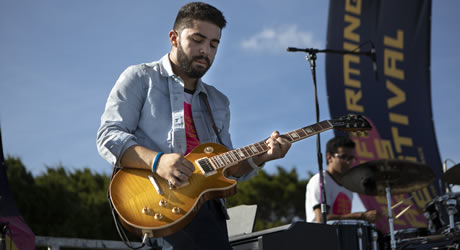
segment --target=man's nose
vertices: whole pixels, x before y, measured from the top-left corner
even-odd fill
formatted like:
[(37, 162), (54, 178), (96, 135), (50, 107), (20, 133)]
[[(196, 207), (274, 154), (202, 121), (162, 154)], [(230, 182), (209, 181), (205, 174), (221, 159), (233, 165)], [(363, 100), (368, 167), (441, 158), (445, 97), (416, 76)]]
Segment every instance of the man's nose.
[(206, 45), (202, 45), (202, 47), (201, 45), (199, 51), (201, 56), (202, 55), (208, 56), (210, 52), (210, 47)]

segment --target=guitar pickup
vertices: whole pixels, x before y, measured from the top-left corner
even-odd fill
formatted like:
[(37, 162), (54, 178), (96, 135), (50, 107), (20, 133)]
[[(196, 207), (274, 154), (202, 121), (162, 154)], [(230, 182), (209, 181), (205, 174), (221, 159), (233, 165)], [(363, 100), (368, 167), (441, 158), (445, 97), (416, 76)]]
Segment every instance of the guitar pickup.
[(217, 173), (210, 160), (206, 157), (198, 159), (195, 162), (198, 166), (204, 175), (205, 176), (209, 176)]
[(159, 195), (163, 195), (164, 193), (156, 180), (153, 175), (149, 175), (148, 177), (150, 181)]

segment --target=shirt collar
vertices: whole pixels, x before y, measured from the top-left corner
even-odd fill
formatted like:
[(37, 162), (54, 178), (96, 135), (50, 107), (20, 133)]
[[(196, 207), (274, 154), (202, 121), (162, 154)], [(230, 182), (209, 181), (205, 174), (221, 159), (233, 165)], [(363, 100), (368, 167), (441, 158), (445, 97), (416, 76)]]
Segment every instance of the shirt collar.
[[(160, 59), (160, 74), (165, 77), (174, 77), (179, 78), (179, 76), (178, 76), (173, 72), (170, 60), (169, 59), (169, 53), (165, 55)], [(202, 80), (200, 79), (202, 78), (198, 79), (195, 91), (195, 94), (199, 94), (199, 92), (204, 92), (206, 95), (207, 93), (206, 88), (205, 90)]]
[(160, 74), (165, 77), (168, 77), (175, 76), (175, 75), (172, 69), (171, 63), (169, 59), (169, 53), (165, 55), (160, 59)]

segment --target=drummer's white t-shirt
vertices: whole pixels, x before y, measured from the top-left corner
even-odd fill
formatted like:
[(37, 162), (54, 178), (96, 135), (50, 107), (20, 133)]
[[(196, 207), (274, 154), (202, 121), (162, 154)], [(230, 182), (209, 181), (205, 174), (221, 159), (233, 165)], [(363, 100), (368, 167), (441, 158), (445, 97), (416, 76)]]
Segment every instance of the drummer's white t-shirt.
[[(338, 215), (351, 213), (351, 209), (353, 194), (351, 191), (336, 183), (333, 178), (329, 175), (327, 171), (324, 171), (324, 181), (326, 189), (326, 197), (328, 210), (330, 214), (336, 214)], [(321, 203), (321, 196), (319, 174), (317, 174), (312, 177), (307, 185), (306, 196), (306, 202), (305, 206), (306, 212), (306, 222), (315, 222), (314, 208), (320, 207)]]

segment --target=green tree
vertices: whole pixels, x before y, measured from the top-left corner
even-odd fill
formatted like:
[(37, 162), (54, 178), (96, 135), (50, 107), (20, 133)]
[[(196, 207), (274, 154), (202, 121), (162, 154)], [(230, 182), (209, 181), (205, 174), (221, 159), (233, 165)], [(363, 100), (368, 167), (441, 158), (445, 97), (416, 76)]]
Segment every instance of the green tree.
[(88, 168), (81, 170), (69, 171), (61, 164), (55, 167), (47, 167), (47, 170), (34, 178), (26, 169), (19, 158), (8, 156), (5, 164), (11, 189), (18, 208), (27, 223), (36, 235), (45, 236), (120, 240), (115, 228), (106, 194), (110, 180), (109, 176), (94, 173)]
[(33, 176), (25, 167), (19, 158), (17, 157), (8, 156), (5, 162), (5, 168), (7, 173), (8, 181), (13, 198), (19, 211), (27, 223), (31, 228), (33, 230), (40, 227), (39, 221), (41, 216), (43, 200), (46, 195), (37, 191), (37, 187)]

